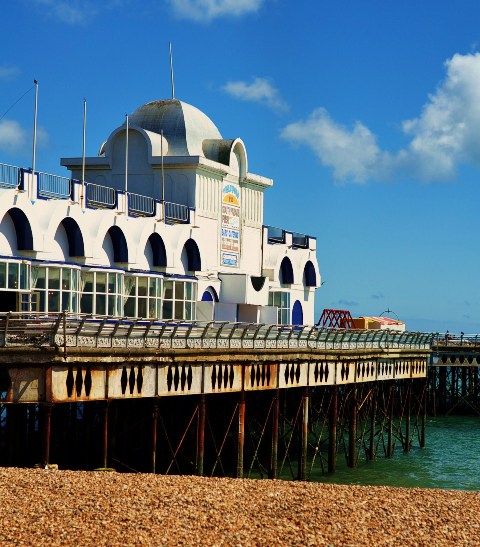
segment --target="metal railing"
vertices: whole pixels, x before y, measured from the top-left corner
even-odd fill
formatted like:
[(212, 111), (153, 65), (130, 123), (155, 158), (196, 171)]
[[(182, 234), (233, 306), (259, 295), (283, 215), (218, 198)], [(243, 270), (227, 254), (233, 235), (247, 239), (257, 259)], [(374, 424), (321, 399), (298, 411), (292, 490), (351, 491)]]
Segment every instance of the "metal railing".
[(21, 169), (18, 167), (5, 164), (0, 164), (0, 187), (7, 188), (17, 188), (20, 183), (20, 179)]
[(284, 229), (278, 228), (271, 226), (265, 226), (266, 229), (267, 227), (267, 237), (269, 242), (276, 243), (285, 243), (285, 235), (286, 233)]
[(117, 203), (117, 192), (114, 188), (103, 186), (98, 185), (90, 183), (85, 183), (86, 190), (86, 194), (87, 206), (94, 207), (114, 209)]
[(71, 180), (67, 178), (46, 173), (40, 172), (38, 175), (38, 196), (42, 197), (62, 199), (68, 199), (71, 197), (72, 185)]
[(37, 313), (8, 312), (0, 314), (0, 347), (10, 346), (99, 347), (120, 347), (189, 349), (284, 349), (297, 348), (326, 350), (367, 349), (402, 349), (430, 351), (432, 341), (435, 335), (430, 333), (403, 332), (383, 330), (348, 330), (306, 326), (267, 325), (254, 323), (162, 321), (153, 320), (98, 317), (61, 313), (52, 317)]
[(164, 202), (165, 213), (165, 219), (170, 222), (179, 223), (189, 223), (189, 210), (188, 206), (178, 204), (170, 202)]
[(133, 193), (128, 193), (128, 211), (130, 215), (141, 216), (153, 216), (155, 213), (155, 202), (154, 198)]
[(433, 346), (438, 347), (446, 346), (451, 347), (457, 347), (476, 348), (480, 347), (480, 334), (466, 334), (462, 333), (458, 334), (452, 334), (448, 332), (446, 333), (436, 333), (435, 337), (432, 343)]
[(295, 232), (292, 232), (292, 244), (294, 247), (303, 248), (308, 248), (309, 238), (307, 235)]

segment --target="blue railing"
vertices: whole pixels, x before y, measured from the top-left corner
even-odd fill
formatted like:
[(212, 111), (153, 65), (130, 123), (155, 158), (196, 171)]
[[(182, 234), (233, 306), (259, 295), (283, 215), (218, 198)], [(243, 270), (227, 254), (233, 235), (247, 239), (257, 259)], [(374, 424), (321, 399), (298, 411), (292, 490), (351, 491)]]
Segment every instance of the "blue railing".
[(295, 232), (293, 232), (292, 235), (292, 244), (294, 247), (303, 248), (308, 248), (309, 239), (307, 235)]
[(71, 196), (71, 180), (65, 177), (62, 177), (45, 173), (38, 173), (38, 196), (42, 197), (62, 199), (69, 199)]
[(117, 203), (117, 193), (114, 188), (97, 185), (96, 184), (86, 183), (86, 198), (87, 206), (114, 209)]
[(21, 171), (19, 167), (4, 164), (0, 164), (0, 187), (9, 188), (18, 188), (20, 181), (20, 173)]
[(189, 210), (188, 206), (173, 203), (169, 202), (164, 202), (164, 208), (165, 219), (170, 222), (179, 223), (189, 223)]
[(137, 216), (154, 216), (155, 212), (155, 200), (151, 197), (136, 194), (132, 193), (128, 193), (128, 208), (129, 214)]
[(274, 243), (285, 243), (285, 230), (271, 226), (266, 226), (267, 230), (268, 237), (268, 241)]

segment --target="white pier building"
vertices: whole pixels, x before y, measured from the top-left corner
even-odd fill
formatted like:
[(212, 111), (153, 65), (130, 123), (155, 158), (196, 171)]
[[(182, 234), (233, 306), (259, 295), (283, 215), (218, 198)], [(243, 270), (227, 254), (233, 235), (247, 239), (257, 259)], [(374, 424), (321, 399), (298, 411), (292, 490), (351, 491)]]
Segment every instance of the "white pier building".
[(100, 148), (98, 157), (63, 158), (60, 163), (71, 171), (71, 177), (62, 177), (0, 164), (0, 312), (34, 310), (54, 314), (64, 311), (102, 316), (133, 317), (167, 320), (206, 320), (290, 324), (314, 324), (314, 291), (321, 284), (316, 254), (316, 239), (307, 235), (264, 225), (264, 192), (273, 185), (272, 179), (250, 173), (246, 148), (241, 138), (224, 139), (214, 123), (197, 108), (176, 99), (155, 101), (141, 106), (113, 131)]

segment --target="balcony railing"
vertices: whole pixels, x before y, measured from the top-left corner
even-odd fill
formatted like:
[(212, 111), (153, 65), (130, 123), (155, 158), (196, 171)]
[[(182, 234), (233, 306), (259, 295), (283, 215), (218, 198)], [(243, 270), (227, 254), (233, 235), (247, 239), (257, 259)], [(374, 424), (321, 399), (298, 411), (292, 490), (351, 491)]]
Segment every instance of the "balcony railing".
[(165, 219), (170, 222), (177, 223), (189, 223), (189, 210), (188, 206), (178, 204), (169, 202), (164, 202), (165, 212)]
[(16, 188), (19, 186), (21, 169), (18, 167), (4, 164), (0, 164), (0, 187), (7, 188)]
[(86, 198), (87, 206), (96, 208), (94, 207), (113, 209), (116, 207), (117, 201), (117, 193), (114, 188), (88, 183), (86, 183)]
[(67, 178), (45, 173), (38, 173), (38, 196), (41, 197), (63, 199), (69, 199), (71, 196), (71, 180)]
[(154, 216), (155, 212), (155, 200), (151, 197), (136, 194), (132, 193), (128, 193), (128, 210), (130, 215), (139, 216)]
[(308, 248), (309, 239), (307, 235), (295, 232), (293, 232), (292, 235), (292, 243), (293, 247), (304, 248)]
[[(83, 183), (79, 181), (47, 173), (39, 172), (37, 176), (37, 196), (46, 199), (70, 199), (80, 202), (76, 186)], [(118, 194), (123, 192), (111, 187), (85, 182), (85, 194), (87, 207), (94, 208), (116, 209), (119, 205)], [(141, 216), (146, 217), (155, 216), (159, 202), (152, 197), (132, 193), (128, 193), (128, 214), (134, 216)], [(23, 172), (29, 171), (18, 167), (0, 163), (0, 188), (20, 188), (23, 180)], [(162, 214), (167, 222), (176, 223), (190, 223), (190, 208), (186, 205), (169, 202), (164, 202), (164, 208)]]
[(267, 230), (268, 237), (268, 241), (272, 243), (285, 243), (285, 230), (271, 226), (266, 226)]

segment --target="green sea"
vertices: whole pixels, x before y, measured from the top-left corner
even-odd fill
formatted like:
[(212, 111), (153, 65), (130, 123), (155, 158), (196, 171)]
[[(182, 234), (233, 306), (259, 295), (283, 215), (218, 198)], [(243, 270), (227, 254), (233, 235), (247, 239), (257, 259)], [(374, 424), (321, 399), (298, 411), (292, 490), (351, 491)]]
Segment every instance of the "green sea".
[(480, 490), (480, 417), (466, 417), (451, 416), (447, 417), (428, 418), (426, 448), (421, 449), (414, 445), (409, 453), (404, 453), (399, 445), (395, 449), (394, 455), (390, 460), (381, 455), (374, 461), (362, 461), (353, 470), (346, 465), (345, 458), (339, 455), (337, 462), (337, 471), (332, 475), (323, 475), (312, 473), (310, 480), (339, 484), (358, 485), (383, 485), (388, 486), (472, 490)]

